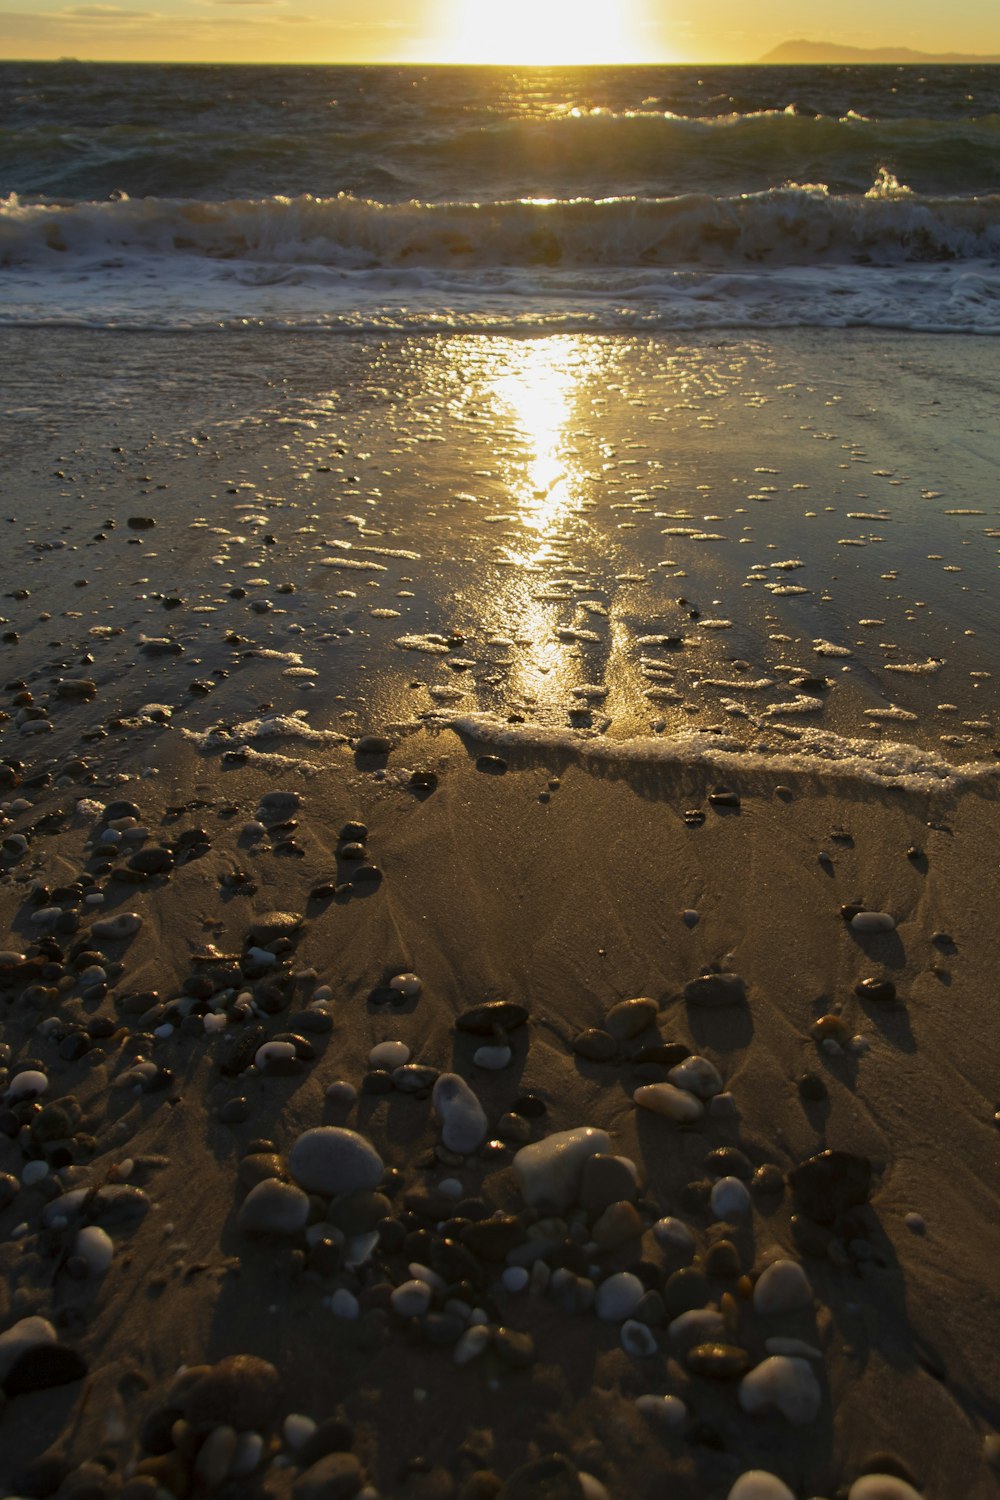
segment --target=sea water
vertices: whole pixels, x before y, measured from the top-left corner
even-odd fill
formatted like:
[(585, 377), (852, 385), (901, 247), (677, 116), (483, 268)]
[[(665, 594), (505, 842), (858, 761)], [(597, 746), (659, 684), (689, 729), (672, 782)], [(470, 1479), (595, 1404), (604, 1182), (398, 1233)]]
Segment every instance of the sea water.
[(562, 69), (142, 66), (70, 63), (0, 65), (0, 261), (4, 322), (159, 328), (244, 324), (359, 330), (766, 329), (799, 325), (987, 333), (1000, 328), (1000, 67), (686, 67)]

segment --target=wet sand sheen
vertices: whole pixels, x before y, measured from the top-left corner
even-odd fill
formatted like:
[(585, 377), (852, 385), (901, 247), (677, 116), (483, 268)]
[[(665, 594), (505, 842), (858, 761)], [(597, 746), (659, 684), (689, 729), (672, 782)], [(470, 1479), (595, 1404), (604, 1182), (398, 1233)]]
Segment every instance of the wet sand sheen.
[[(12, 578), (6, 687), (4, 1047), (2, 1329), (41, 1317), (54, 1337), (27, 1330), (44, 1389), (7, 1382), (2, 1479), (19, 1494), (100, 1460), (107, 1494), (319, 1495), (541, 1495), (540, 1456), (561, 1453), (560, 1494), (725, 1497), (746, 1470), (765, 1469), (801, 1495), (845, 1495), (867, 1470), (932, 1500), (993, 1494), (997, 1451), (996, 1146), (990, 885), (997, 862), (993, 668), (988, 592), (997, 561), (984, 452), (968, 454), (978, 390), (960, 344), (825, 339), (822, 381), (811, 339), (687, 350), (659, 341), (281, 342), (283, 383), (253, 377), (232, 340), (233, 383), (220, 388), (216, 343), (72, 338), (82, 412), (115, 359), (122, 401), (88, 433), (23, 370), (25, 458), (6, 475)], [(536, 1188), (519, 1150), (581, 1126), (605, 1133), (594, 1165)], [(356, 1182), (304, 1164), (306, 1131), (358, 1131), (379, 1164)], [(239, 1354), (267, 1363), (180, 1379), (175, 1371)], [(828, 764), (795, 734), (813, 723), (841, 748)], [(942, 404), (932, 439), (909, 425), (919, 397)], [(912, 403), (875, 399), (887, 360)], [(909, 741), (908, 752), (870, 751), (857, 736)], [(835, 1184), (813, 1159), (835, 1150)]]

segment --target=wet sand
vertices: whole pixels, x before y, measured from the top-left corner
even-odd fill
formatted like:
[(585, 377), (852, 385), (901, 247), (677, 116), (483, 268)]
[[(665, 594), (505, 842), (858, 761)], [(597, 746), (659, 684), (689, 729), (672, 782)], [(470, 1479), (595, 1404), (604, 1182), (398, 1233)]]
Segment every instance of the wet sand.
[[(172, 1495), (449, 1495), (726, 1496), (745, 1470), (767, 1470), (799, 1497), (845, 1495), (865, 1471), (896, 1475), (928, 1500), (996, 1493), (998, 1350), (993, 898), (998, 830), (993, 769), (995, 504), (985, 497), (993, 455), (974, 349), (958, 341), (787, 338), (688, 350), (660, 341), (378, 341), (111, 337), (56, 333), (3, 341), (25, 405), (8, 426), (5, 709), (3, 1042), (10, 1050), (0, 1143), (3, 1330), (33, 1316), (36, 1391), (7, 1380), (0, 1476), (11, 1494)], [(262, 1181), (289, 1183), (280, 1212), (300, 1212), (294, 1142), (323, 1125), (360, 1132), (388, 1174), (355, 1194), (311, 1192), (298, 1228), (261, 1235), (243, 1203)], [(639, 1178), (607, 1204), (581, 1168), (564, 1202), (531, 1206), (511, 1163), (524, 1145), (579, 1126), (603, 1130)], [(663, 1085), (688, 1052), (718, 1072), (681, 1123), (634, 1103), (637, 1088)], [(472, 1150), (449, 1150), (432, 1092), (439, 1073), (467, 1080), (486, 1114)], [(801, 1264), (809, 1297), (775, 1312), (754, 1289), (772, 1260)], [(826, 1149), (849, 1154), (861, 1193), (824, 1179), (819, 1203), (795, 1169)], [(805, 1409), (753, 1412), (754, 1372), (771, 1357)], [(273, 1366), (221, 1370), (222, 1397), (175, 1372), (238, 1354)], [(426, 1074), (397, 1077), (368, 1058), (380, 1042), (401, 1041)], [(455, 1025), (473, 1007), (504, 1000), (526, 1008), (474, 1035)], [(807, 697), (821, 738), (800, 739), (798, 714), (764, 712)], [(711, 973), (740, 977), (718, 1006), (692, 981)], [(143, 918), (132, 934), (97, 936), (92, 924), (126, 912)], [(558, 1492), (524, 1464), (561, 1453)], [(415, 1278), (431, 1290), (416, 1316), (394, 1291)], [(326, 1442), (347, 1457), (316, 1475), (308, 1459)], [(807, 594), (776, 594), (753, 575), (803, 581)], [(629, 1317), (597, 1315), (614, 1291)], [(859, 911), (892, 918), (869, 933)], [(413, 972), (418, 996), (389, 986)]]

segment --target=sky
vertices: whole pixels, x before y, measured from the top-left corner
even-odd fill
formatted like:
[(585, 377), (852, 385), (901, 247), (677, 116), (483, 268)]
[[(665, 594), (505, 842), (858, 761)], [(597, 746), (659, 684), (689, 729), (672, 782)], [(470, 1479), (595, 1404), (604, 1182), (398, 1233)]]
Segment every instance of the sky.
[(798, 38), (863, 47), (904, 46), (927, 52), (1000, 53), (1000, 9), (995, 0), (958, 0), (944, 8), (938, 0), (840, 0), (836, 8), (818, 11), (797, 0), (715, 0), (708, 6), (701, 0), (115, 0), (0, 0), (0, 57), (41, 59), (65, 56), (102, 60), (261, 62), (480, 62), (531, 63), (752, 61), (783, 41)]

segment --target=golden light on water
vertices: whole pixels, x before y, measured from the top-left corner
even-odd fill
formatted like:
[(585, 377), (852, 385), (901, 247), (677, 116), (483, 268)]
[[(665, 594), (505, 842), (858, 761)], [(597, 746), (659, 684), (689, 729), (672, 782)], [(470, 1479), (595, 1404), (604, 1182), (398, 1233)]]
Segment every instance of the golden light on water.
[(451, 0), (442, 37), (441, 58), (445, 62), (529, 66), (565, 66), (638, 62), (646, 60), (630, 0), (609, 4), (607, 0), (506, 0), (497, 6), (485, 0)]
[(576, 495), (572, 471), (572, 453), (567, 428), (574, 406), (583, 360), (576, 340), (548, 339), (521, 345), (520, 358), (500, 369), (493, 382), (494, 399), (514, 418), (523, 446), (525, 469), (520, 476), (515, 469), (511, 477), (525, 527), (545, 537), (574, 506)]

